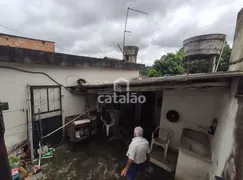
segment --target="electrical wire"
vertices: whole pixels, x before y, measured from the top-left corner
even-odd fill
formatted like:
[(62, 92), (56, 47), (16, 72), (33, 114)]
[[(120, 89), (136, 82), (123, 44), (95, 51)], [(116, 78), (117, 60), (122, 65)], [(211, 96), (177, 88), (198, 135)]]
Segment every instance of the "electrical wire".
[[(3, 114), (6, 113), (19, 112), (17, 111), (25, 112), (24, 108), (20, 109), (16, 109), (5, 111), (3, 111)], [(35, 107), (39, 107), (45, 105), (47, 105), (49, 103), (43, 103), (45, 104), (35, 105), (33, 106)], [(63, 98), (66, 98), (73, 97), (73, 95), (69, 96), (63, 96)], [(56, 98), (54, 99), (50, 99), (53, 100), (60, 100), (60, 98)], [(55, 102), (50, 102), (49, 104), (52, 104)], [(44, 100), (48, 100), (46, 99), (41, 99)], [(65, 111), (64, 109), (63, 111)]]
[[(25, 112), (24, 108), (20, 109), (15, 109), (1, 112), (4, 114), (7, 113), (17, 112), (18, 111)], [(48, 104), (49, 103), (43, 103), (45, 104), (36, 105), (33, 107), (38, 107), (43, 106)], [(53, 100), (60, 100), (60, 98), (55, 98), (57, 99), (50, 99)], [(49, 104), (53, 104), (55, 102), (50, 102)], [(74, 97), (72, 96), (66, 96), (69, 97)], [(41, 99), (44, 100), (48, 100), (46, 99)]]
[(5, 135), (5, 137), (16, 136), (14, 135), (24, 134), (26, 132), (18, 132), (20, 133), (9, 134)]
[(2, 66), (1, 64), (0, 68), (9, 69), (16, 70), (22, 72), (34, 74), (41, 74), (46, 76), (54, 82), (59, 85), (65, 88), (66, 88), (66, 87), (58, 82), (50, 76), (47, 74), (43, 72), (31, 71), (18, 68), (6, 66)]
[[(10, 68), (27, 73), (40, 74), (42, 74), (46, 76), (56, 83), (57, 84), (63, 87), (69, 91), (70, 92), (76, 95), (82, 95), (80, 94), (75, 93), (63, 85), (57, 82), (57, 81), (47, 74), (43, 72), (37, 72), (25, 70), (17, 68), (5, 66), (0, 66), (0, 68), (7, 68), (12, 69)], [(10, 30), (18, 33), (22, 35), (22, 33), (18, 31), (8, 27), (1, 24), (0, 25), (0, 26)], [(62, 47), (58, 46), (56, 42), (55, 45), (59, 48), (64, 50), (67, 51), (67, 50)], [(66, 80), (67, 82), (67, 77)]]
[(68, 77), (73, 77), (71, 76), (76, 77), (79, 79), (81, 78), (79, 77), (78, 76), (73, 74), (70, 74), (66, 76), (66, 85), (68, 86), (72, 86), (73, 84), (73, 83), (68, 85), (67, 81), (68, 79)]
[(82, 94), (75, 93), (72, 91), (67, 87), (61, 84), (51, 77), (51, 76), (44, 72), (32, 71), (21, 69), (19, 68), (6, 66), (0, 65), (0, 68), (7, 69), (15, 70), (18, 71), (26, 73), (35, 74), (41, 74), (48, 77), (50, 79), (54, 82), (67, 90), (73, 94), (77, 95), (81, 95)]
[(24, 124), (20, 124), (7, 129), (5, 130), (8, 130), (16, 128), (27, 124), (28, 123), (22, 123)]
[[(5, 26), (1, 24), (0, 25), (0, 26), (7, 29), (22, 35), (24, 34), (22, 33), (7, 26)], [(58, 45), (57, 46), (57, 42), (55, 42), (55, 46), (60, 49), (63, 49), (65, 51), (69, 51), (64, 48)], [(49, 40), (48, 39), (48, 41), (49, 41)], [(58, 42), (58, 44), (59, 44), (59, 43)]]
[(5, 28), (14, 32), (16, 32), (20, 34), (23, 34), (21, 33), (20, 32), (8, 27), (1, 24), (0, 25), (1, 27)]
[[(94, 106), (92, 107), (81, 114), (74, 118), (70, 121), (67, 123), (56, 129), (50, 133), (43, 137), (41, 138), (43, 139), (47, 137), (48, 137), (61, 129), (65, 127), (69, 124), (76, 120), (85, 114), (96, 108), (96, 106)], [(17, 133), (5, 135), (5, 137), (15, 136), (16, 135), (26, 133), (24, 132), (19, 132), (21, 133)]]
[(24, 108), (20, 109), (16, 109), (12, 110), (3, 111), (3, 115), (5, 113), (17, 112), (18, 111), (25, 112), (24, 109)]

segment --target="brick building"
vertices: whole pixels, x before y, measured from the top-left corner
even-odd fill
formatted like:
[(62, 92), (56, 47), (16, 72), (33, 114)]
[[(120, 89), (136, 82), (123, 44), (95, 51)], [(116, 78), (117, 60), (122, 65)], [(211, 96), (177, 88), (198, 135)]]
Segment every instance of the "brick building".
[(42, 40), (29, 38), (16, 36), (7, 34), (0, 33), (0, 46), (18, 47), (19, 48), (29, 49), (42, 51), (51, 52), (55, 52), (55, 43), (51, 41)]

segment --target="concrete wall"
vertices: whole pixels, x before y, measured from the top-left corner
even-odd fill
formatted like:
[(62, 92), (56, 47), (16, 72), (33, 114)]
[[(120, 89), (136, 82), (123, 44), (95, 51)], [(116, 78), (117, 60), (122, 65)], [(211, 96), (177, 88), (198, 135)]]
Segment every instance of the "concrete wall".
[(124, 53), (125, 56), (129, 62), (136, 63), (137, 61), (137, 56), (139, 48), (135, 46), (125, 46)]
[(218, 124), (215, 135), (212, 139), (211, 143), (212, 163), (212, 168), (210, 172), (209, 172), (211, 176), (211, 180), (214, 180), (214, 175), (221, 176), (225, 166), (225, 164), (230, 155), (231, 151), (232, 153), (232, 148), (234, 144), (234, 137), (235, 121), (238, 109), (238, 101), (236, 97), (235, 99), (235, 93), (237, 85), (237, 79), (235, 79), (232, 83), (231, 87), (231, 91), (224, 94), (222, 97), (218, 106), (217, 119), (218, 117)]
[(243, 43), (242, 45), (243, 39), (243, 9), (241, 9), (241, 10), (238, 14), (238, 16), (236, 26), (234, 38), (232, 50), (231, 59), (231, 63), (236, 63), (231, 65), (230, 64), (229, 71), (234, 71), (238, 70), (243, 71), (243, 61), (237, 63), (236, 62), (243, 58)]
[(199, 179), (206, 180), (207, 174), (211, 167), (211, 164), (208, 162), (189, 154), (190, 153), (185, 152), (182, 150), (180, 150), (179, 153), (176, 170), (175, 179), (176, 180), (194, 180)]
[[(28, 109), (28, 101), (27, 103), (28, 96), (27, 89), (27, 85), (57, 85), (47, 77), (43, 75), (37, 74), (31, 74), (9, 69), (4, 69), (0, 68), (0, 82), (1, 86), (0, 91), (0, 100), (3, 102), (8, 102), (10, 107), (9, 111), (6, 111), (3, 113), (6, 130), (5, 137), (7, 147), (11, 146), (19, 141), (25, 140), (27, 135), (26, 118), (26, 113), (19, 110), (22, 109)], [(45, 65), (29, 65), (4, 63), (0, 63), (0, 65), (3, 65), (15, 67), (32, 71), (44, 72), (48, 74), (57, 81), (65, 86), (77, 85), (76, 84), (77, 79), (81, 78), (87, 81), (97, 81), (102, 82), (106, 81), (111, 82), (121, 77), (128, 79), (139, 76), (138, 70), (107, 69), (103, 68), (76, 68)], [(67, 116), (78, 114), (84, 111), (85, 103), (85, 99), (83, 96), (79, 96), (73, 95), (68, 91), (62, 87), (62, 93), (63, 119)]]
[(185, 58), (189, 58), (190, 56), (190, 60), (192, 60), (200, 58), (200, 56), (205, 57), (208, 55), (208, 57), (214, 55), (219, 55), (221, 51), (223, 43), (226, 37), (226, 35), (222, 34), (204, 34), (206, 35), (202, 35), (190, 38), (183, 41), (183, 45), (185, 52)]
[(4, 34), (0, 34), (0, 45), (3, 46), (17, 47), (22, 48), (35, 50), (51, 52), (55, 52), (55, 46), (54, 42), (47, 41), (41, 40), (32, 39), (15, 36), (6, 35)]
[[(217, 113), (218, 104), (222, 95), (223, 91), (218, 89), (212, 90), (208, 90), (196, 89), (194, 90), (168, 90), (164, 91), (163, 96), (163, 100), (161, 112), (160, 123), (160, 127), (166, 127), (170, 128), (173, 132), (173, 137), (171, 142), (169, 146), (177, 151), (180, 144), (180, 140), (182, 133), (183, 128), (189, 128), (194, 129), (200, 131), (204, 131), (206, 130), (197, 126), (208, 127), (211, 125), (213, 119), (216, 117)], [(179, 113), (180, 117), (179, 121), (175, 123), (172, 123), (166, 119), (166, 113), (170, 110), (175, 110)]]
[[(196, 126), (199, 125), (209, 127), (214, 117), (218, 120), (218, 125), (215, 134), (211, 139), (210, 145), (211, 143), (212, 166), (208, 172), (210, 176), (210, 180), (214, 180), (215, 175), (220, 176), (224, 170), (226, 162), (232, 152), (234, 145), (235, 139), (234, 135), (235, 127), (235, 122), (238, 109), (238, 100), (235, 95), (239, 81), (235, 78), (232, 82), (230, 89), (212, 90), (176, 90), (164, 91), (162, 108), (161, 113), (161, 126), (170, 128), (174, 133), (172, 141), (170, 147), (177, 150), (180, 143), (181, 134), (184, 127), (188, 127), (200, 131), (205, 131), (207, 130)], [(166, 113), (171, 109), (178, 111), (180, 115), (180, 120), (176, 123), (170, 123), (166, 118)]]

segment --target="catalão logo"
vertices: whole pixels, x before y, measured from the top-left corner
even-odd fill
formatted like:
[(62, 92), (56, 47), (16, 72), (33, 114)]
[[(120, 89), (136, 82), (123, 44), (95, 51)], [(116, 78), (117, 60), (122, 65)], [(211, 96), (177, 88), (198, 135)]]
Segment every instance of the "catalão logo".
[(136, 93), (130, 92), (129, 93), (130, 89), (129, 81), (121, 77), (113, 82), (113, 94), (103, 94), (99, 95), (97, 101), (102, 104), (105, 103), (105, 104), (114, 103), (119, 103), (123, 104), (128, 103), (145, 103), (146, 101), (146, 97), (143, 95), (137, 95)]

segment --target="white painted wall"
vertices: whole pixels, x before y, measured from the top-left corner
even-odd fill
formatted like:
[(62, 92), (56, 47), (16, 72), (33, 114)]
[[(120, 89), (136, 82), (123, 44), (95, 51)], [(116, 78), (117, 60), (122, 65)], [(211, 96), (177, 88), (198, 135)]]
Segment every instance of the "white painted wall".
[[(201, 131), (205, 131), (206, 130), (196, 127), (199, 125), (204, 127), (208, 127), (211, 125), (212, 121), (217, 115), (217, 110), (219, 102), (224, 90), (216, 89), (212, 90), (200, 89), (193, 90), (168, 90), (164, 91), (163, 98), (163, 102), (162, 104), (160, 126), (170, 128), (173, 132), (173, 137), (170, 146), (173, 149), (177, 150), (180, 144), (180, 140), (182, 133), (183, 128), (189, 128)], [(170, 110), (175, 110), (179, 113), (180, 117), (179, 121), (175, 123), (172, 123), (166, 119), (166, 113)]]
[(217, 114), (218, 121), (218, 125), (214, 136), (211, 142), (212, 162), (212, 168), (210, 172), (211, 180), (214, 180), (214, 176), (216, 175), (221, 176), (223, 170), (225, 165), (225, 163), (229, 156), (232, 151), (232, 149), (234, 142), (234, 134), (235, 122), (238, 109), (238, 101), (236, 97), (235, 98), (235, 93), (238, 82), (236, 78), (232, 83), (230, 92), (224, 94), (221, 99), (218, 109), (219, 110)]
[[(193, 123), (199, 125), (209, 127), (214, 117), (218, 120), (218, 124), (215, 135), (211, 138), (211, 145), (212, 165), (209, 171), (210, 180), (214, 180), (215, 175), (221, 176), (225, 163), (229, 156), (232, 151), (232, 148), (234, 144), (234, 135), (235, 121), (238, 109), (238, 101), (235, 94), (239, 79), (235, 78), (232, 82), (230, 89), (200, 90), (176, 90), (164, 91), (162, 108), (161, 113), (161, 119), (160, 126), (171, 128), (174, 133), (173, 138), (171, 144), (171, 148), (178, 150), (183, 127), (188, 127), (200, 131), (205, 131), (199, 128), (195, 125), (188, 123)], [(166, 113), (172, 109), (178, 111), (180, 115), (180, 120), (176, 123), (170, 123), (166, 118)], [(190, 122), (185, 124), (185, 121)]]
[[(28, 96), (27, 89), (27, 85), (57, 85), (47, 77), (43, 75), (37, 74), (30, 74), (8, 69), (4, 69), (0, 68), (0, 101), (9, 103), (9, 111), (5, 111), (3, 113), (6, 131), (5, 136), (6, 146), (9, 147), (15, 144), (19, 141), (26, 139), (27, 135), (26, 117), (26, 113), (19, 110), (23, 108), (28, 110), (28, 101), (27, 103)], [(112, 82), (118, 78), (122, 77), (128, 79), (134, 78), (139, 76), (139, 71), (135, 70), (128, 70), (97, 68), (91, 68), (67, 67), (44, 65), (28, 65), (20, 64), (0, 63), (0, 65), (15, 67), (27, 70), (34, 71), (44, 72), (48, 74), (57, 81), (65, 86), (76, 85), (76, 81), (80, 78), (84, 79), (89, 82), (93, 81), (106, 82), (104, 81)], [(68, 91), (62, 87), (62, 95), (64, 95), (62, 99), (63, 113), (63, 119), (67, 116), (78, 114), (84, 111), (85, 104), (85, 100), (83, 96), (77, 96), (73, 95)]]

